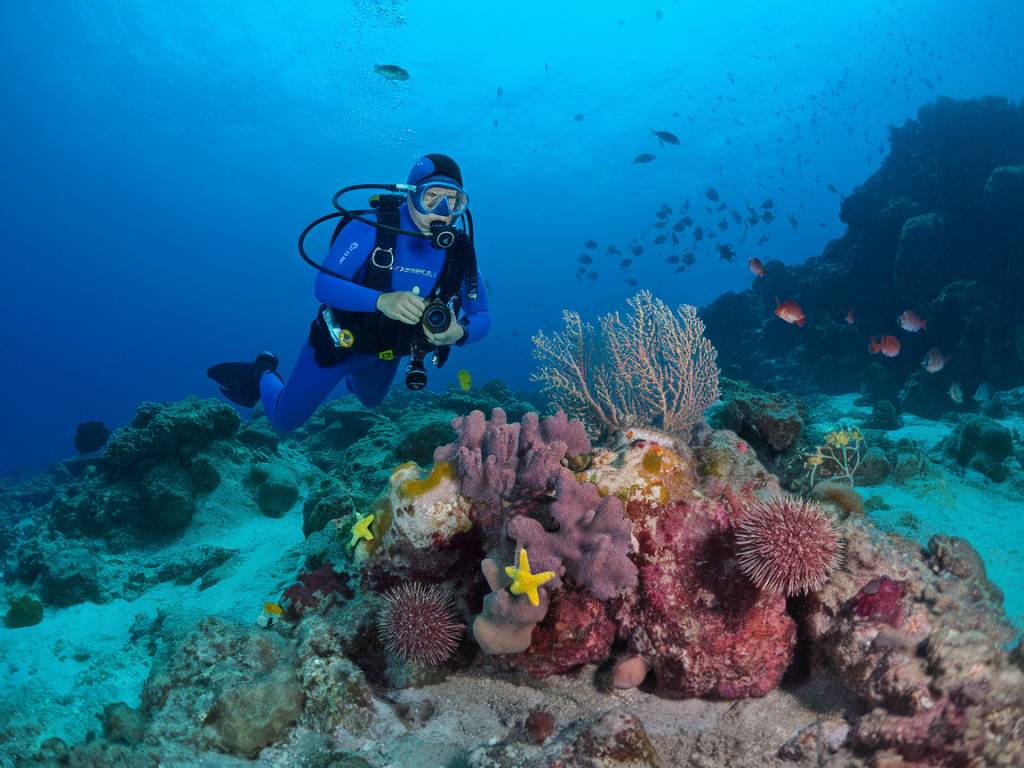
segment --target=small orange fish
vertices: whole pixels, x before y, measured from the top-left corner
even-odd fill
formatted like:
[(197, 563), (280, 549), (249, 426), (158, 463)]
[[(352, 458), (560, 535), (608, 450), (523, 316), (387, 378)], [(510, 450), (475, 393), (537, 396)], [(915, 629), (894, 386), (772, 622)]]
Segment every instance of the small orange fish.
[(933, 374), (941, 371), (951, 358), (951, 355), (944, 355), (939, 348), (933, 347), (929, 349), (921, 363), (922, 367), (929, 373)]
[(766, 273), (763, 263), (757, 257), (753, 257), (748, 260), (748, 267), (753, 274), (758, 277), (764, 277)]
[(265, 613), (274, 616), (279, 616), (283, 615), (284, 611), (281, 606), (276, 603), (272, 602), (264, 603), (263, 609)]
[(851, 308), (846, 315), (845, 318), (846, 323), (850, 325), (854, 324), (855, 320), (855, 309)]
[(776, 305), (775, 314), (784, 321), (791, 324), (795, 324), (803, 328), (805, 324), (805, 315), (803, 309), (797, 301), (793, 300), (788, 300), (784, 302), (780, 302), (776, 296)]
[(923, 320), (913, 309), (907, 309), (897, 318), (897, 322), (902, 329), (909, 332), (915, 332), (927, 329), (927, 321)]
[(880, 352), (885, 356), (890, 358), (895, 357), (899, 354), (901, 346), (900, 342), (895, 336), (887, 335), (870, 337), (868, 347), (871, 354), (876, 354)]

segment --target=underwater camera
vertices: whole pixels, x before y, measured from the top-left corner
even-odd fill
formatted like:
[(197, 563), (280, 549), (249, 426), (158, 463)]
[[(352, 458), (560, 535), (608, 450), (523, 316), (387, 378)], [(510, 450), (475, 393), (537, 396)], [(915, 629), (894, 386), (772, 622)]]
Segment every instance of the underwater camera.
[(435, 333), (440, 333), (446, 330), (451, 323), (453, 315), (451, 309), (448, 304), (439, 298), (435, 297), (428, 301), (422, 316), (422, 324), (425, 329)]

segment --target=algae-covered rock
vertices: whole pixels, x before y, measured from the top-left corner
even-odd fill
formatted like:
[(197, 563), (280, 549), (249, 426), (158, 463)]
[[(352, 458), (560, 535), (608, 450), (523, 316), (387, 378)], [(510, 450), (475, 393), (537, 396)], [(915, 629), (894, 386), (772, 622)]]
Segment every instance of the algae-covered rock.
[(189, 397), (184, 400), (170, 403), (144, 403), (140, 405), (132, 422), (127, 426), (116, 430), (109, 443), (106, 453), (110, 468), (129, 474), (141, 474), (155, 462), (195, 455), (201, 449), (215, 440), (231, 438), (239, 428), (240, 419), (235, 409), (223, 402), (211, 399), (201, 400), (195, 397)]
[(195, 510), (195, 498), (191, 479), (187, 471), (178, 462), (166, 462), (150, 469), (141, 480), (142, 509), (130, 521), (143, 533), (160, 535), (176, 533), (184, 529), (191, 520)]
[(731, 430), (749, 443), (761, 454), (766, 453), (769, 457), (790, 451), (797, 445), (803, 432), (807, 415), (806, 406), (798, 399), (779, 393), (770, 393), (756, 389), (744, 383), (722, 378), (720, 385), (722, 403), (713, 413), (712, 426)]
[(1013, 436), (1009, 429), (998, 422), (982, 416), (969, 415), (962, 419), (940, 445), (942, 452), (961, 466), (973, 468), (995, 482), (1002, 482), (1009, 477), (1009, 469), (1005, 461), (1013, 454)]
[(19, 628), (31, 626), (38, 624), (42, 621), (43, 613), (43, 605), (41, 601), (30, 595), (26, 594), (16, 598), (12, 601), (4, 619), (4, 624), (9, 628)]
[(220, 745), (226, 752), (254, 758), (261, 749), (280, 740), (301, 714), (304, 697), (302, 688), (294, 670), (279, 668), (265, 677), (226, 687), (220, 691), (207, 718), (219, 738)]
[(297, 479), (292, 471), (286, 467), (276, 463), (258, 465), (251, 471), (249, 479), (257, 484), (255, 494), (255, 498), (259, 507), (264, 514), (270, 517), (280, 517), (293, 507), (299, 496), (299, 488)]
[(101, 596), (96, 560), (90, 551), (82, 547), (55, 547), (50, 550), (42, 569), (39, 586), (40, 595), (45, 604), (58, 607), (64, 607), (87, 601), (100, 602)]

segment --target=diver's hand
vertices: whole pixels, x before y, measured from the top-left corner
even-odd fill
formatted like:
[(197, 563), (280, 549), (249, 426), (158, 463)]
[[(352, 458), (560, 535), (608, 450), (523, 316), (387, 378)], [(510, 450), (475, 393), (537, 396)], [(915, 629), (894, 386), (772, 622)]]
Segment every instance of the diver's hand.
[(440, 333), (433, 333), (429, 329), (424, 328), (425, 335), (430, 342), (436, 346), (442, 346), (454, 344), (462, 338), (466, 332), (465, 328), (453, 317), (448, 328)]
[(420, 322), (426, 306), (424, 299), (408, 291), (398, 291), (394, 292), (383, 293), (378, 297), (375, 308), (387, 317), (410, 325), (414, 325)]

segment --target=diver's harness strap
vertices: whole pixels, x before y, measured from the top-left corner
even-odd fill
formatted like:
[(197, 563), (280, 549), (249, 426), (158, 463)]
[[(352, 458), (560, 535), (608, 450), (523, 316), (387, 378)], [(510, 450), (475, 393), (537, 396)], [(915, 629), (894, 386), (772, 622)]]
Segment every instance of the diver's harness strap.
[[(435, 347), (428, 341), (420, 324), (409, 325), (387, 317), (378, 311), (360, 312), (335, 308), (322, 304), (310, 328), (309, 338), (317, 365), (326, 368), (340, 364), (354, 352), (372, 355), (384, 360), (393, 360), (406, 355), (424, 357), (429, 351), (434, 350), (434, 361), (438, 367), (444, 364), (450, 352), (450, 346)], [(371, 198), (370, 205), (377, 210), (377, 221), (384, 226), (376, 228), (374, 248), (361, 269), (353, 277), (352, 281), (381, 292), (390, 292), (397, 234), (394, 230), (400, 227), (400, 207), (404, 200), (404, 195), (382, 195)], [(477, 269), (474, 248), (463, 232), (446, 251), (445, 261), (431, 298), (445, 297), (454, 317), (458, 316), (460, 286), (465, 278), (475, 294)], [(332, 246), (346, 224), (353, 219), (342, 216), (331, 238)]]

